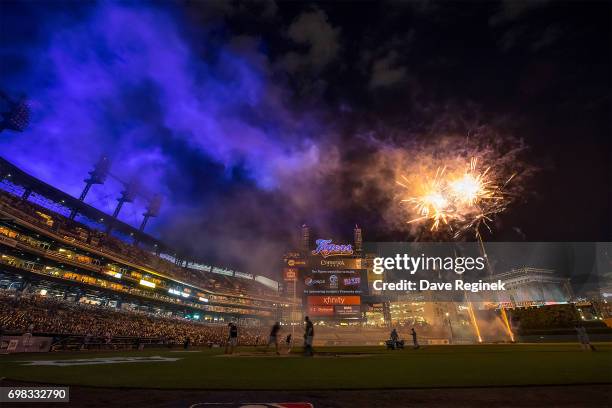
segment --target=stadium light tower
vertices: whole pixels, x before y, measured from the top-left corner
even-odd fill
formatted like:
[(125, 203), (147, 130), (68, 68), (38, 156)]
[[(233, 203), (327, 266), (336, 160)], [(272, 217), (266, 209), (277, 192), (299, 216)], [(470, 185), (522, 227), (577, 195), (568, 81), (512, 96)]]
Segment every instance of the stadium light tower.
[[(107, 178), (110, 168), (111, 162), (107, 156), (102, 156), (95, 165), (93, 170), (89, 171), (89, 177), (84, 180), (86, 184), (80, 196), (79, 197), (79, 201), (83, 202), (90, 189), (92, 185), (97, 184), (103, 184)], [(73, 209), (70, 215), (70, 219), (74, 219), (77, 214), (77, 210)]]
[(114, 211), (112, 216), (112, 220), (107, 224), (107, 228), (106, 233), (109, 235), (113, 227), (114, 222), (117, 218), (122, 208), (124, 203), (132, 203), (136, 196), (138, 189), (138, 184), (134, 178), (129, 183), (124, 184), (125, 188), (121, 193), (120, 197), (117, 199), (118, 203)]
[(4, 92), (0, 90), (0, 97), (1, 109), (0, 114), (1, 118), (0, 125), (0, 132), (7, 129), (19, 132), (23, 132), (29, 123), (30, 121), (30, 109), (25, 99), (17, 100), (11, 98)]
[(160, 195), (156, 195), (149, 201), (146, 212), (142, 214), (144, 217), (140, 226), (139, 231), (143, 232), (145, 228), (148, 221), (151, 217), (155, 217), (159, 214), (160, 206), (161, 208), (162, 199)]
[(112, 217), (116, 219), (117, 218), (122, 207), (124, 203), (132, 203), (134, 200), (138, 189), (137, 182), (133, 180), (125, 184), (125, 189), (121, 193), (120, 197), (117, 199), (118, 203), (113, 213)]

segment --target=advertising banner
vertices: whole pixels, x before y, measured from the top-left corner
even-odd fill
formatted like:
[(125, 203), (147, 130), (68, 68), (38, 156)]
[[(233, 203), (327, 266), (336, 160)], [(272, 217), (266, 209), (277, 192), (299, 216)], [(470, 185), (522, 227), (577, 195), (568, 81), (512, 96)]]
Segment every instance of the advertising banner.
[(307, 301), (308, 305), (332, 305), (330, 306), (339, 305), (361, 305), (361, 300), (360, 296), (308, 296)]
[(299, 269), (295, 268), (288, 267), (283, 269), (283, 275), (284, 281), (288, 282), (292, 282), (296, 281), (298, 274), (298, 270)]
[(360, 258), (336, 257), (330, 258), (326, 258), (320, 257), (312, 256), (308, 258), (307, 263), (305, 263), (308, 268), (319, 269), (365, 269), (364, 260)]
[(306, 265), (306, 261), (301, 259), (287, 259), (286, 262), (289, 267), (293, 267), (295, 266), (297, 267)]
[(33, 335), (27, 333), (21, 336), (0, 336), (0, 354), (22, 352), (47, 352), (50, 350), (53, 338), (51, 337), (31, 336)]
[(310, 305), (308, 308), (308, 314), (311, 316), (333, 316), (334, 314), (334, 306), (314, 305)]
[(355, 317), (359, 316), (361, 314), (361, 310), (360, 306), (354, 305), (343, 305), (339, 306), (334, 306), (334, 312), (337, 316), (350, 317), (352, 316)]
[(367, 293), (367, 285), (366, 270), (361, 270), (313, 269), (303, 277), (303, 289), (305, 295), (359, 295)]

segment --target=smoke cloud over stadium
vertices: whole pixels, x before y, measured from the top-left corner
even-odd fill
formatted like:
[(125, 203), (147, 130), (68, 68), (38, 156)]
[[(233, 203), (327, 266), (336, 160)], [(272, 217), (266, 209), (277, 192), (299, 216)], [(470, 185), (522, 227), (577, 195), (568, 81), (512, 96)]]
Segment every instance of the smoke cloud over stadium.
[[(152, 221), (148, 231), (198, 259), (227, 263), (238, 268), (269, 275), (276, 261), (297, 237), (298, 226), (306, 222), (323, 234), (348, 234), (355, 223), (370, 225), (368, 239), (406, 239), (407, 229), (386, 218), (396, 196), (385, 181), (384, 150), (401, 149), (416, 137), (430, 140), (456, 133), (462, 135), (483, 123), (506, 126), (505, 131), (525, 138), (539, 153), (552, 138), (562, 146), (566, 136), (548, 128), (545, 135), (534, 136), (546, 126), (546, 112), (535, 112), (543, 118), (525, 119), (522, 112), (508, 112), (502, 102), (487, 103), (508, 90), (484, 90), (491, 94), (477, 95), (459, 85), (434, 84), (427, 70), (449, 69), (446, 62), (436, 60), (419, 30), (415, 26), (382, 43), (369, 26), (343, 26), (333, 9), (295, 4), (282, 11), (274, 2), (149, 4), (100, 2), (59, 4), (43, 9), (27, 3), (8, 9), (3, 19), (2, 70), (1, 88), (15, 94), (25, 93), (32, 107), (32, 123), (24, 133), (0, 136), (0, 155), (45, 181), (78, 197), (86, 174), (102, 154), (112, 157), (111, 176), (103, 186), (94, 186), (86, 202), (111, 213), (124, 182), (137, 181), (141, 194), (134, 204), (126, 205), (119, 218), (137, 226), (149, 195), (163, 195), (161, 215)], [(482, 10), (480, 30), (490, 30), (502, 41), (512, 31), (512, 22), (484, 16), (502, 12)], [(515, 100), (554, 97), (550, 92), (518, 77)], [(598, 98), (582, 88), (596, 104), (592, 109), (577, 113), (581, 127), (596, 141), (600, 128), (589, 133), (589, 118), (599, 113)], [(529, 214), (519, 211), (506, 225), (508, 239), (521, 239), (512, 229)], [(427, 8), (399, 7), (388, 23), (397, 24), (401, 14), (428, 13)], [(532, 53), (545, 53), (559, 38), (543, 45), (535, 31), (524, 46), (540, 44)], [(504, 47), (521, 47), (517, 38), (513, 44), (486, 44), (486, 55), (504, 54)], [(463, 102), (475, 99), (489, 106), (480, 116)], [(20, 27), (11, 21), (11, 13), (30, 16), (29, 25)], [(607, 232), (587, 224), (582, 234), (594, 239)], [(560, 158), (543, 156), (543, 166), (555, 167)], [(483, 75), (489, 75), (505, 62), (501, 56)], [(410, 62), (397, 50), (410, 50), (415, 62)], [(455, 26), (446, 22), (445, 35), (454, 35)], [(524, 69), (528, 74), (541, 68), (527, 63)], [(524, 121), (499, 121), (502, 116)], [(358, 36), (361, 29), (371, 34)], [(531, 239), (547, 239), (544, 234)]]
[[(112, 172), (125, 181), (135, 177), (145, 190), (161, 192), (166, 199), (164, 213), (169, 218), (159, 223), (172, 238), (201, 238), (202, 247), (221, 249), (240, 244), (251, 223), (256, 224), (263, 218), (274, 224), (299, 225), (300, 216), (292, 217), (277, 210), (289, 205), (278, 203), (279, 191), (284, 200), (295, 201), (293, 210), (311, 206), (312, 191), (306, 191), (304, 180), (313, 180), (335, 168), (336, 160), (331, 130), (322, 126), (316, 113), (292, 108), (289, 91), (273, 78), (274, 72), (257, 39), (237, 36), (220, 41), (209, 40), (213, 33), (201, 30), (197, 44), (190, 42), (176, 20), (163, 9), (102, 3), (73, 15), (62, 13), (44, 24), (39, 41), (21, 55), (29, 68), (20, 73), (19, 82), (29, 84), (28, 94), (34, 105), (34, 122), (26, 134), (3, 141), (3, 153), (17, 158), (17, 163), (50, 183), (77, 195), (82, 186), (82, 180), (100, 155), (109, 154), (113, 160)], [(90, 199), (94, 205), (112, 213), (118, 189), (104, 186), (93, 190)], [(205, 233), (194, 225), (209, 220), (213, 223)], [(218, 219), (224, 220), (222, 225), (214, 226)], [(125, 220), (133, 222), (128, 211)], [(237, 225), (226, 225), (232, 219)], [(193, 242), (197, 250), (201, 243)], [(262, 233), (258, 226), (253, 232)]]

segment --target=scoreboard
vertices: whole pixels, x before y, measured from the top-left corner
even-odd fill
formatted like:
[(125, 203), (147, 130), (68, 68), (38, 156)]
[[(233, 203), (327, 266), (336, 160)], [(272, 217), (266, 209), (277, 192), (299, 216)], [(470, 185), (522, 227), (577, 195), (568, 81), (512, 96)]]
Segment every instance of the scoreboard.
[(306, 307), (305, 311), (309, 316), (331, 320), (358, 319), (362, 317), (361, 304), (361, 297), (368, 294), (368, 280), (367, 271), (363, 264), (363, 259), (353, 255), (350, 245), (336, 245), (334, 253), (323, 251), (312, 251), (304, 261), (302, 265), (294, 265), (298, 270), (296, 281), (298, 288), (298, 293), (302, 292), (303, 302)]

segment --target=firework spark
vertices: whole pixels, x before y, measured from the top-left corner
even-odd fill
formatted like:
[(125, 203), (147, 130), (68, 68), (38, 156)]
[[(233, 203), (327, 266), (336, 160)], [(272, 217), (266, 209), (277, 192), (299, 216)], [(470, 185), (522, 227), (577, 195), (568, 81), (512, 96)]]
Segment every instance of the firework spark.
[[(480, 229), (483, 225), (490, 230), (489, 222), (493, 219), (493, 216), (502, 212), (506, 209), (511, 197), (506, 188), (515, 173), (506, 175), (500, 170), (495, 168), (494, 163), (481, 165), (484, 160), (478, 157), (478, 152), (472, 152), (469, 157), (455, 154), (435, 159), (428, 157), (428, 164), (410, 178), (402, 174), (396, 183), (404, 188), (404, 197), (400, 200), (407, 205), (411, 218), (406, 222), (426, 227), (432, 232), (443, 230), (450, 232), (456, 238), (471, 230), (479, 238)], [(435, 172), (427, 170), (435, 167)]]

